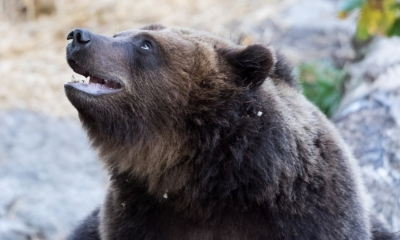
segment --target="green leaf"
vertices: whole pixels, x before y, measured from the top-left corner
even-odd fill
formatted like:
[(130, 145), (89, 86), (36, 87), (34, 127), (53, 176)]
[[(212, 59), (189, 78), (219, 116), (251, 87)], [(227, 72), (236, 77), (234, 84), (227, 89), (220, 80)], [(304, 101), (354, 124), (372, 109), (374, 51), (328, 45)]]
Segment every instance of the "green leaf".
[(386, 35), (393, 25), (395, 23), (397, 15), (396, 0), (384, 0), (383, 3), (383, 11), (384, 13), (383, 18), (380, 25), (380, 30), (379, 32), (384, 35)]
[(356, 32), (356, 38), (360, 40), (367, 40), (370, 35), (368, 29), (368, 24), (369, 24), (366, 19), (361, 16), (358, 22)]
[(306, 63), (301, 65), (296, 68), (296, 71), (302, 83), (304, 95), (312, 102), (322, 110), (328, 117), (332, 115), (337, 108), (341, 99), (342, 95), (341, 89), (342, 83), (346, 75), (346, 71), (337, 69), (332, 65), (325, 62), (312, 62), (310, 63)]
[(346, 13), (353, 11), (358, 8), (360, 8), (364, 6), (366, 2), (366, 0), (343, 0), (339, 5), (339, 10), (342, 12), (348, 12)]
[(391, 28), (396, 19), (397, 13), (396, 0), (368, 0), (367, 4), (364, 5), (361, 10), (357, 26), (356, 37), (361, 40), (366, 40), (370, 36), (379, 34), (386, 35)]
[(394, 36), (400, 36), (400, 19), (396, 19), (394, 23), (388, 31), (387, 34), (389, 37)]

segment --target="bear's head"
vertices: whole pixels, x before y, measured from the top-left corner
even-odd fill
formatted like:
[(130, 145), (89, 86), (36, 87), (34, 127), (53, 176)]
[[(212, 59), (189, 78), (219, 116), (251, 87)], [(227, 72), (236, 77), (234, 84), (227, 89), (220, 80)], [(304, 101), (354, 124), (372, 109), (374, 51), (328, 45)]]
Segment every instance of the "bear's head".
[[(284, 62), (268, 47), (258, 44), (242, 46), (207, 33), (179, 28), (168, 28), (158, 25), (151, 25), (141, 29), (124, 31), (111, 37), (98, 35), (83, 29), (75, 29), (66, 38), (72, 40), (67, 47), (67, 61), (75, 72), (90, 78), (89, 83), (72, 82), (65, 84), (66, 95), (78, 111), (81, 120), (91, 140), (92, 144), (108, 167), (118, 173), (129, 172), (139, 178), (145, 180), (150, 189), (164, 189), (160, 192), (183, 188), (192, 177), (205, 178), (198, 176), (202, 168), (205, 175), (221, 174), (212, 171), (215, 164), (220, 162), (226, 171), (247, 161), (251, 154), (262, 154), (267, 150), (271, 156), (290, 140), (285, 131), (282, 114), (284, 106), (279, 108), (279, 89), (291, 89), (289, 94), (301, 95)], [(257, 147), (269, 142), (271, 147), (260, 151)], [(258, 134), (267, 130), (268, 134)], [(252, 167), (260, 167), (258, 163)], [(269, 86), (261, 87), (265, 83)]]

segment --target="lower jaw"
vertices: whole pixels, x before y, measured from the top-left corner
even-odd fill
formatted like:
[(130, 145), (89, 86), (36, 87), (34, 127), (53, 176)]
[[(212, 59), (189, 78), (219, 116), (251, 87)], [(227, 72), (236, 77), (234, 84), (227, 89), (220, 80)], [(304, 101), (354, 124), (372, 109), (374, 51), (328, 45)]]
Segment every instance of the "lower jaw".
[(87, 83), (67, 83), (63, 86), (65, 87), (66, 91), (70, 88), (72, 88), (85, 93), (93, 96), (97, 96), (115, 93), (119, 92), (123, 90), (123, 88), (113, 89), (115, 88), (109, 88), (104, 85), (95, 83), (85, 84)]

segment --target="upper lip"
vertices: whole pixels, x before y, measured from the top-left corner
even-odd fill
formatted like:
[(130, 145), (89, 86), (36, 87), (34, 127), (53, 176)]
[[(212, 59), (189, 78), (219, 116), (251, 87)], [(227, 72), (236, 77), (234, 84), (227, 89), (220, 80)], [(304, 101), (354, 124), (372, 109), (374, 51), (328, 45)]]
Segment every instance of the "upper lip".
[(74, 72), (75, 72), (86, 77), (88, 77), (90, 74), (77, 64), (77, 62), (71, 59), (67, 59), (68, 63)]

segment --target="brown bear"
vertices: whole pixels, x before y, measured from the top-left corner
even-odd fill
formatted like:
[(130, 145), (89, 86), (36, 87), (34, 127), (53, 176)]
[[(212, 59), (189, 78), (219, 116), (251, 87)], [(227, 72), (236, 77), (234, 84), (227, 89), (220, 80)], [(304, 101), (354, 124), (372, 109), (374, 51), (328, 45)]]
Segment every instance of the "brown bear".
[(294, 239), (298, 240), (329, 239), (396, 239), (392, 235), (380, 232), (371, 226), (363, 201), (362, 188), (354, 160), (333, 126), (316, 107), (306, 100), (284, 59), (271, 48), (257, 44), (244, 47), (207, 33), (179, 28), (169, 28), (159, 25), (151, 25), (137, 30), (128, 30), (109, 37), (94, 34), (84, 29), (75, 29), (66, 37), (73, 40), (67, 45), (67, 61), (74, 71), (90, 78), (89, 83), (74, 82), (65, 84), (66, 95), (76, 109), (94, 148), (109, 171), (110, 183), (104, 205), (92, 213), (72, 234), (69, 240), (217, 240)]

